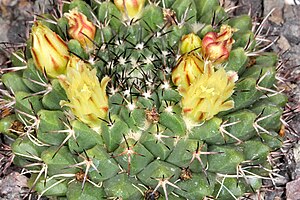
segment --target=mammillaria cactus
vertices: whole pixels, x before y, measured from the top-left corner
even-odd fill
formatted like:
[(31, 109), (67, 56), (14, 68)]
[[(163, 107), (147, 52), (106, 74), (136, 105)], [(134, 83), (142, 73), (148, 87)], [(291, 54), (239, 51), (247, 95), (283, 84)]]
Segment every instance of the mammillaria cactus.
[(14, 163), (24, 168), (30, 176), (29, 187), (38, 192), (39, 197), (46, 196), (56, 199), (96, 199), (122, 199), (126, 200), (149, 199), (236, 199), (250, 193), (255, 193), (262, 185), (262, 181), (272, 175), (272, 168), (268, 158), (269, 153), (281, 147), (281, 137), (277, 134), (281, 125), (280, 118), (287, 98), (276, 90), (276, 54), (262, 52), (255, 39), (260, 31), (253, 33), (251, 18), (247, 16), (230, 17), (217, 0), (173, 0), (151, 1), (138, 0), (90, 1), (74, 0), (64, 3), (55, 16), (46, 15), (35, 22), (25, 50), (13, 53), (11, 65), (7, 66), (1, 79), (5, 89), (1, 89), (1, 107), (10, 112), (0, 120), (0, 131), (15, 139), (12, 149), (15, 156)]

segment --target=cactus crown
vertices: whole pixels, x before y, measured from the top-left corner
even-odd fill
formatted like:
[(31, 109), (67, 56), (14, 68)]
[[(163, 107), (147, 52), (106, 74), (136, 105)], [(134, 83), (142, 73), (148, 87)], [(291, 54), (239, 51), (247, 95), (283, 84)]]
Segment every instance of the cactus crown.
[(1, 90), (3, 109), (9, 109), (9, 115), (1, 119), (0, 127), (2, 132), (15, 139), (12, 148), (15, 158), (14, 163), (25, 168), (32, 174), (28, 185), (42, 196), (52, 196), (59, 199), (202, 199), (208, 198), (223, 199), (235, 199), (258, 190), (272, 170), (267, 158), (270, 152), (281, 147), (282, 142), (277, 133), (281, 125), (280, 118), (287, 98), (276, 90), (276, 70), (277, 56), (272, 53), (260, 53), (252, 28), (251, 18), (247, 16), (230, 17), (217, 0), (165, 0), (157, 2), (138, 0), (92, 1), (88, 4), (81, 0), (73, 0), (59, 9), (59, 16), (41, 18), (35, 24), (25, 50), (12, 54), (12, 66), (7, 67), (8, 73), (2, 74), (2, 81), (7, 90)]

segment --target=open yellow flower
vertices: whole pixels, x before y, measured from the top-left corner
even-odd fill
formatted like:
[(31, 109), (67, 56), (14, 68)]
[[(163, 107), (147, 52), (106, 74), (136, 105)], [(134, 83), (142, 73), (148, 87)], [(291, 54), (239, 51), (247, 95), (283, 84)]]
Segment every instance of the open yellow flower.
[(66, 67), (69, 59), (69, 55), (68, 48), (64, 41), (54, 32), (46, 26), (39, 22), (35, 22), (34, 26), (32, 28), (32, 34), (31, 32), (32, 42), (31, 53), (36, 67), (43, 71), (45, 71), (48, 76), (55, 79), (58, 75), (65, 73)]
[(234, 103), (232, 100), (226, 101), (234, 92), (235, 82), (237, 79), (236, 73), (226, 73), (223, 67), (215, 71), (211, 64), (206, 64), (205, 67), (204, 73), (199, 76), (183, 95), (182, 101), (181, 102), (183, 110), (183, 115), (189, 119), (195, 122), (200, 122), (204, 120), (209, 120), (215, 115), (222, 111), (228, 110), (234, 107)]
[(108, 109), (108, 98), (106, 94), (106, 86), (110, 79), (109, 77), (104, 77), (100, 83), (96, 74), (96, 69), (91, 70), (89, 65), (85, 63), (77, 57), (73, 56), (70, 60), (67, 69), (66, 75), (62, 75), (58, 77), (60, 82), (62, 86), (65, 90), (69, 101), (61, 101), (61, 106), (68, 106), (76, 117), (83, 122), (87, 124), (91, 127), (96, 129), (100, 127), (101, 119), (107, 118), (106, 117)]

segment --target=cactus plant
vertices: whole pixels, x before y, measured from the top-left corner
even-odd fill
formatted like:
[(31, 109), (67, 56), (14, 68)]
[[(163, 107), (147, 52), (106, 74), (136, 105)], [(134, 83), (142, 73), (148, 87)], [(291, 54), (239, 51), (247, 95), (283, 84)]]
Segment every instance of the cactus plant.
[(261, 188), (262, 182), (273, 171), (267, 159), (270, 152), (280, 148), (282, 143), (278, 134), (281, 124), (280, 118), (287, 98), (276, 90), (276, 54), (263, 52), (256, 40), (260, 31), (252, 33), (252, 22), (249, 16), (230, 17), (217, 0), (173, 0), (151, 1), (140, 0), (90, 1), (74, 0), (61, 5), (54, 16), (45, 15), (35, 21), (25, 50), (12, 53), (11, 64), (6, 67), (1, 79), (5, 89), (1, 90), (1, 105), (7, 116), (3, 116), (0, 123), (1, 132), (15, 139), (12, 149), (15, 156), (14, 163), (24, 168), (30, 176), (29, 187), (40, 195), (60, 199), (131, 199), (236, 199), (248, 193), (253, 193)]

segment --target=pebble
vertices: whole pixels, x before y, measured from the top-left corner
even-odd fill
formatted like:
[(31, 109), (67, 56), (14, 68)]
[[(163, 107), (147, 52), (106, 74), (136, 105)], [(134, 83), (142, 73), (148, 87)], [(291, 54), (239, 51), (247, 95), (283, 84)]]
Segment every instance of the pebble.
[(238, 8), (237, 7), (236, 13), (241, 13), (248, 14), (250, 10), (251, 11), (250, 14), (252, 17), (260, 17), (262, 16), (262, 12), (263, 0), (250, 0), (252, 1), (246, 0), (238, 0), (238, 5), (242, 5)]
[(286, 192), (287, 200), (299, 200), (300, 198), (300, 179), (296, 179), (298, 180), (295, 180), (291, 182), (287, 183), (286, 188)]
[(8, 30), (10, 27), (9, 22), (0, 17), (0, 31), (1, 29), (0, 39), (1, 43), (3, 41), (8, 41), (7, 34), (8, 36), (7, 32), (8, 34)]
[[(294, 157), (296, 165), (295, 174), (296, 178), (299, 179), (300, 179), (300, 142), (298, 142), (297, 146), (296, 144), (293, 150)], [(300, 189), (300, 183), (299, 185), (299, 191)]]
[(277, 42), (279, 48), (283, 51), (287, 51), (287, 50), (291, 49), (291, 46), (289, 42), (284, 35), (283, 36), (282, 34)]
[(12, 172), (4, 178), (5, 179), (0, 180), (0, 196), (1, 200), (18, 200), (22, 199), (22, 194), (26, 193), (27, 189), (28, 191), (27, 182), (27, 177), (24, 176), (17, 172)]
[(280, 0), (264, 0), (264, 16), (266, 16), (273, 10), (271, 9), (275, 9), (272, 13), (269, 19), (272, 22), (277, 24), (278, 25), (282, 24), (284, 22), (283, 15), (284, 1)]
[(271, 15), (269, 19), (270, 21), (276, 23), (278, 25), (282, 24), (284, 22), (283, 17), (283, 12), (282, 8), (275, 8)]

